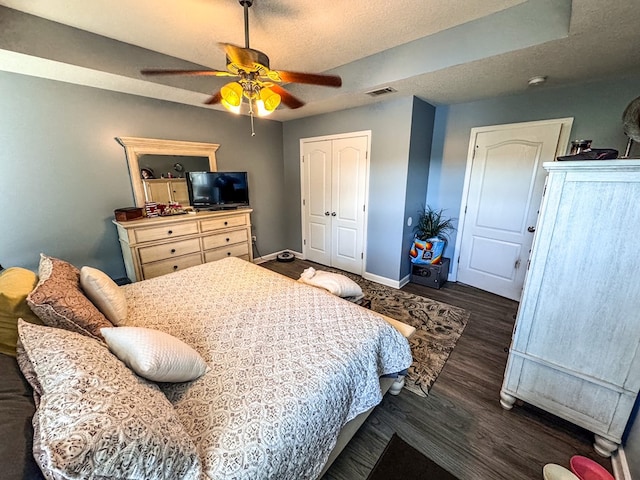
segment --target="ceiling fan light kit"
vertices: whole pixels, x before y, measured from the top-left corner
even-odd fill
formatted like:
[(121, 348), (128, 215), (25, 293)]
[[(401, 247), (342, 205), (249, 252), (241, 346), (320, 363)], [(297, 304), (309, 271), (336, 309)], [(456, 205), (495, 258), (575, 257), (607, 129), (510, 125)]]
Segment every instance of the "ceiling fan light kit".
[(262, 52), (249, 48), (249, 33), (248, 10), (253, 4), (253, 0), (238, 0), (244, 10), (245, 48), (227, 43), (220, 43), (226, 54), (226, 71), (212, 70), (173, 70), (147, 69), (140, 71), (144, 75), (184, 75), (230, 77), (239, 77), (237, 81), (229, 82), (203, 103), (211, 105), (220, 103), (228, 110), (237, 114), (241, 113), (243, 98), (247, 99), (252, 128), (252, 136), (256, 134), (253, 130), (253, 115), (264, 116), (271, 114), (281, 103), (289, 108), (294, 109), (302, 107), (304, 103), (279, 85), (280, 82), (297, 83), (335, 87), (339, 87), (343, 84), (340, 76), (319, 74), (271, 70), (268, 56)]

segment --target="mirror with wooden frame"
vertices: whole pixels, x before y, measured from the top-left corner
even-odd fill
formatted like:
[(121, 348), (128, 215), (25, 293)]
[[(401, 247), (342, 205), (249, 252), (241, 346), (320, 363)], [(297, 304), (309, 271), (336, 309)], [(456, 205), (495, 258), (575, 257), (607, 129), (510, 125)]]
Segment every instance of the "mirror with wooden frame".
[[(217, 165), (215, 153), (219, 147), (219, 144), (171, 140), (134, 137), (116, 137), (116, 141), (124, 147), (129, 169), (130, 177), (136, 206), (143, 207), (146, 199), (143, 181), (143, 173), (148, 174), (141, 171), (141, 158), (145, 155), (145, 170), (148, 163), (148, 155), (156, 155), (164, 158), (168, 156), (185, 157), (202, 157), (208, 160), (208, 171), (217, 171)], [(178, 157), (176, 163), (182, 163)]]

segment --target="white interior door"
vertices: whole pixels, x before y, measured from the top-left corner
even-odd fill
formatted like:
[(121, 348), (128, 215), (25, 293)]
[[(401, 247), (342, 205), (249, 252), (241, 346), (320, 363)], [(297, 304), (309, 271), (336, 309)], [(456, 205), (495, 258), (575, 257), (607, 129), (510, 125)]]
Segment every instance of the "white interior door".
[(304, 251), (306, 259), (325, 265), (331, 265), (331, 239), (332, 235), (331, 226), (331, 171), (332, 145), (331, 141), (305, 142), (303, 152), (303, 184), (305, 188), (305, 196), (303, 200), (304, 218), (306, 218), (306, 225), (304, 225)]
[(307, 139), (301, 141), (302, 161), (303, 255), (309, 260), (362, 275), (364, 262), (365, 227), (366, 220), (365, 213), (369, 136), (353, 134), (350, 136), (338, 136), (325, 139)]
[(557, 152), (562, 124), (557, 122), (523, 126), (511, 125), (475, 133), (475, 144), (468, 186), (467, 199), (459, 251), (458, 281), (515, 300), (520, 299), (546, 174), (542, 162), (554, 160)]
[(364, 223), (366, 156), (368, 140), (365, 136), (332, 140), (332, 199), (331, 203), (332, 231), (332, 245), (331, 266), (355, 273), (362, 274)]

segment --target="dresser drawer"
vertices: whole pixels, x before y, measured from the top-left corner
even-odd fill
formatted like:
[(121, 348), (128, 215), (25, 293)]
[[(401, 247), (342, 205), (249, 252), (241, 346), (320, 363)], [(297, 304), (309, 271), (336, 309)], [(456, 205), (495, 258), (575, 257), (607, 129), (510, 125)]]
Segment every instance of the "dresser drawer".
[(169, 242), (164, 244), (147, 247), (143, 247), (139, 249), (140, 260), (142, 264), (148, 263), (180, 256), (201, 251), (200, 250), (199, 238), (193, 238), (191, 239), (173, 242)]
[(248, 241), (247, 229), (243, 229), (230, 232), (203, 237), (203, 249), (207, 250), (211, 249)]
[(231, 245), (226, 248), (221, 248), (204, 252), (205, 258), (205, 262), (210, 262), (218, 260), (227, 257), (238, 257), (249, 254), (247, 242), (242, 244)]
[(170, 224), (163, 226), (148, 228), (143, 228), (134, 230), (135, 239), (136, 243), (140, 243), (165, 239), (198, 233), (198, 228), (196, 222), (187, 222), (189, 223), (177, 224)]
[(198, 265), (202, 263), (201, 254), (199, 253), (184, 256), (143, 265), (142, 268), (144, 279), (148, 279), (181, 270), (193, 266)]
[(247, 216), (243, 214), (240, 215), (218, 218), (207, 219), (200, 222), (202, 232), (217, 230), (234, 227), (242, 226), (247, 225)]

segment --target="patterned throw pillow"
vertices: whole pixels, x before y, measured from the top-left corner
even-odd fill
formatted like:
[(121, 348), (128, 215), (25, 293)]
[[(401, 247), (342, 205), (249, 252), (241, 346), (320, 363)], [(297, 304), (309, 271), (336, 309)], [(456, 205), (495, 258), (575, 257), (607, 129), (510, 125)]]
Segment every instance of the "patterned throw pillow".
[(167, 333), (157, 330), (140, 327), (118, 327), (114, 328), (103, 328), (101, 332), (108, 346), (114, 354), (139, 375), (150, 380), (160, 382), (184, 382), (193, 380), (204, 374), (207, 369), (207, 365), (197, 351), (179, 339)]
[(33, 419), (34, 431), (34, 456), (46, 478), (55, 480), (72, 478), (169, 479), (199, 479), (201, 467), (196, 448), (181, 424), (173, 407), (156, 385), (137, 376), (108, 351), (105, 345), (91, 338), (61, 329), (33, 325), (20, 321), (18, 326), (20, 340), (30, 360), (42, 392), (39, 405)]
[(128, 307), (125, 296), (122, 290), (110, 277), (100, 270), (93, 267), (83, 266), (80, 272), (80, 284), (85, 294), (113, 325), (123, 325), (126, 320)]
[(47, 325), (79, 333), (102, 340), (100, 328), (114, 326), (107, 319), (85, 295), (80, 286), (80, 272), (76, 267), (64, 261), (41, 254), (39, 269), (39, 281), (36, 287), (27, 297), (27, 303), (34, 313)]

